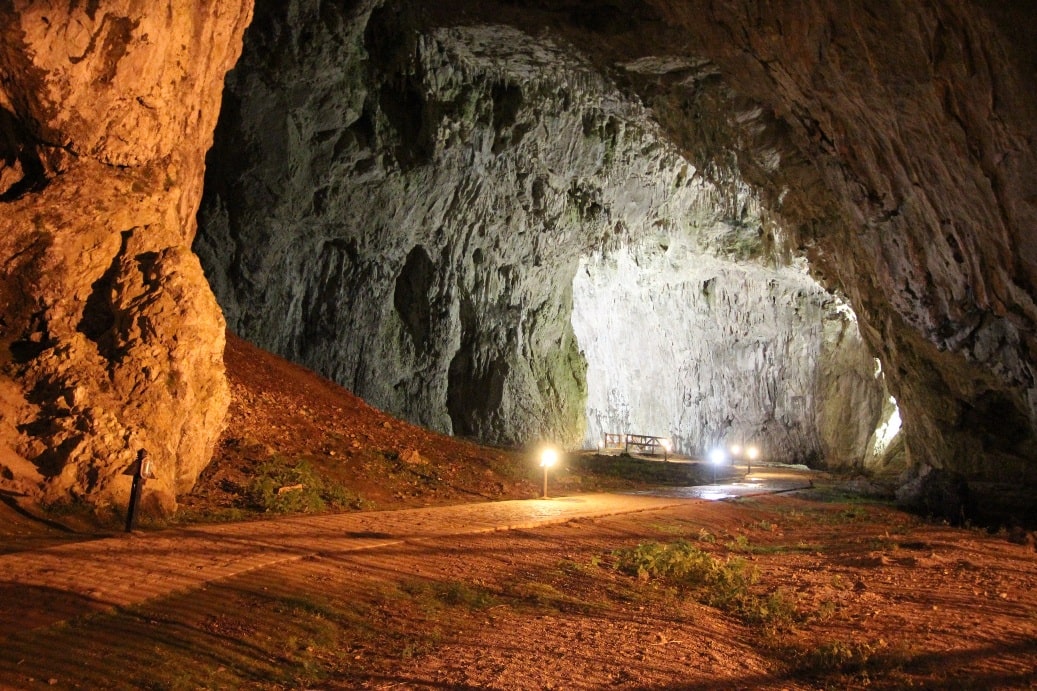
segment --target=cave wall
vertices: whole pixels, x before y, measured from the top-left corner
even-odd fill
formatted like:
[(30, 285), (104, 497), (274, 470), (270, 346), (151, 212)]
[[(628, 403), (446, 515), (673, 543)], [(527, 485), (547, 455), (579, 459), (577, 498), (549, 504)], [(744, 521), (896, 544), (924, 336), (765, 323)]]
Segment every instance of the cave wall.
[[(845, 295), (858, 317), (862, 336), (882, 360), (887, 384), (901, 406), (907, 455), (916, 470), (938, 469), (983, 484), (1035, 487), (1034, 278), (1037, 98), (1030, 86), (1037, 72), (1037, 53), (1030, 29), (1037, 19), (1033, 3), (894, 0), (880, 5), (861, 0), (833, 3), (824, 0), (714, 3), (708, 0), (613, 0), (609, 2), (511, 0), (502, 2), (436, 4), (437, 21), (452, 21), (463, 4), (465, 21), (497, 21), (565, 39), (650, 107), (671, 139), (720, 182), (735, 171), (759, 193), (764, 207), (788, 234), (790, 251), (808, 257), (813, 274), (826, 286)], [(727, 122), (715, 118), (710, 136), (703, 138), (696, 115), (704, 106), (728, 110)], [(709, 64), (726, 89), (703, 92), (702, 65)]]
[[(885, 364), (886, 379), (902, 411), (906, 444), (914, 466), (945, 469), (979, 481), (1033, 484), (1037, 414), (1034, 379), (1035, 273), (1037, 101), (1030, 85), (1035, 74), (1034, 43), (1020, 27), (1034, 25), (1035, 9), (1025, 3), (903, 2), (875, 5), (865, 2), (770, 3), (750, 9), (744, 3), (653, 2), (665, 22), (687, 31), (696, 53), (714, 59), (731, 83), (765, 109), (750, 131), (736, 128), (747, 144), (738, 167), (792, 234), (792, 242), (826, 284), (845, 293), (859, 317), (863, 335)], [(784, 158), (777, 170), (752, 155), (776, 147)]]
[[(342, 303), (371, 308), (386, 336), (470, 343), (479, 340), (471, 315), (517, 307), (488, 299), (509, 274), (468, 286), (469, 306), (457, 296), (416, 310), (395, 309), (420, 291), (449, 283), (430, 270), (448, 243), (405, 243), (374, 263), (369, 234), (330, 232), (327, 252), (301, 252), (330, 276), (353, 272), (364, 281), (314, 282), (309, 295), (245, 304), (223, 286), (250, 283), (262, 294), (267, 274), (293, 269), (278, 262), (295, 234), (275, 232), (281, 225), (306, 228), (337, 190), (334, 163), (350, 152), (376, 155), (344, 163), (376, 182), (386, 169), (416, 171), (441, 147), (438, 115), (414, 69), (413, 15), (429, 26), (506, 24), (583, 56), (583, 74), (603, 75), (650, 110), (667, 137), (726, 199), (745, 182), (759, 195), (776, 246), (807, 256), (814, 276), (847, 297), (903, 411), (906, 448), (914, 465), (963, 473), (973, 479), (1034, 486), (1035, 385), (1033, 380), (1037, 97), (1028, 86), (1037, 73), (1030, 2), (868, 2), (659, 0), (454, 2), (384, 8), (370, 33), (352, 31), (350, 17), (373, 9), (362, 2), (288, 4), (293, 31), (260, 21), (261, 61), (299, 65), (319, 52), (340, 69), (286, 73), (279, 86), (254, 75), (247, 87), (272, 96), (270, 109), (229, 94), (227, 113), (242, 111), (250, 185), (211, 177), (217, 196), (204, 217), (228, 230), (207, 251), (235, 253), (230, 275), (210, 275), (239, 328), (270, 309), (312, 310), (310, 341), (329, 337)], [(8, 231), (1, 238), (0, 482), (10, 490), (62, 496), (115, 496), (117, 474), (140, 445), (157, 454), (167, 496), (189, 483), (207, 457), (225, 405), (219, 314), (188, 250), (207, 147), (225, 70), (233, 63), (250, 11), (248, 3), (198, 5), (195, 13), (156, 12), (116, 0), (98, 3), (9, 2), (0, 7), (0, 196)], [(546, 410), (545, 398), (527, 397), (510, 363), (513, 350), (547, 350), (549, 394), (566, 410), (563, 427), (576, 435), (582, 373), (565, 326), (542, 341), (503, 333), (488, 348), (445, 363), (435, 354), (417, 370), (478, 377), (490, 391), (481, 408), (500, 398)], [(527, 136), (513, 126), (515, 90), (488, 99), (460, 94), (449, 106), (472, 104), (454, 124), (458, 143), (479, 134), (464, 124), (482, 116), (505, 148)], [(565, 305), (572, 289), (541, 263), (545, 284), (517, 308)], [(257, 207), (258, 235), (242, 240), (244, 224), (230, 221), (236, 193)], [(435, 334), (424, 318), (441, 309), (458, 311), (449, 335)], [(555, 204), (565, 186), (529, 184), (529, 202)], [(336, 374), (344, 381), (375, 381), (379, 365), (369, 367)], [(383, 342), (373, 339), (348, 347), (377, 359)], [(499, 429), (487, 414), (463, 421), (469, 430)], [(518, 254), (492, 266), (534, 265), (537, 256)], [(596, 202), (576, 189), (571, 206), (593, 212)], [(247, 243), (262, 240), (273, 260), (248, 252)], [(312, 139), (325, 158), (295, 155)], [(362, 298), (369, 282), (382, 292), (375, 303)], [(299, 117), (301, 104), (313, 101), (315, 117)], [(447, 404), (433, 424), (454, 423)], [(616, 139), (603, 116), (602, 142)], [(536, 87), (539, 65), (522, 79)], [(444, 68), (445, 92), (457, 87)], [(557, 236), (541, 232), (542, 248)], [(490, 159), (471, 155), (473, 167)]]
[[(591, 337), (573, 332), (574, 278), (585, 257), (610, 257), (646, 237), (685, 248), (675, 271), (692, 271), (697, 260), (723, 254), (757, 260), (752, 285), (773, 284), (739, 303), (716, 304), (713, 329), (699, 341), (717, 354), (684, 367), (682, 377), (723, 379), (727, 325), (783, 291), (811, 286), (800, 302), (815, 314), (829, 297), (802, 273), (778, 271), (779, 257), (747, 187), (724, 191), (709, 182), (664, 137), (647, 112), (569, 49), (502, 25), (421, 28), (419, 15), (396, 6), (362, 2), (345, 11), (317, 2), (259, 5), (241, 62), (228, 79), (228, 93), (210, 162), (197, 248), (232, 328), (254, 342), (333, 377), (375, 404), (429, 427), (495, 442), (524, 443), (544, 438), (576, 446), (587, 439), (587, 396), (586, 349)], [(806, 428), (773, 448), (785, 460), (807, 456), (798, 443), (820, 456), (815, 416), (818, 359), (798, 362), (790, 386), (810, 390), (796, 411), (772, 412), (766, 437), (777, 440), (781, 426)], [(674, 433), (696, 449), (724, 423), (706, 422), (742, 405), (744, 417), (762, 421), (764, 400), (738, 397), (731, 380), (710, 400), (687, 401), (688, 410), (671, 419)], [(771, 379), (793, 374), (788, 358), (759, 356), (759, 368)], [(820, 318), (812, 334), (784, 324), (780, 338), (811, 341), (805, 350), (820, 352)], [(638, 355), (624, 346), (605, 357), (636, 359)], [(667, 292), (666, 280), (658, 280), (653, 289)], [(762, 336), (750, 347), (766, 351)], [(873, 377), (862, 388), (879, 391)], [(645, 432), (635, 427), (608, 431)]]
[(0, 208), (5, 221), (0, 248), (0, 489), (49, 501), (85, 500), (98, 505), (126, 502), (130, 479), (123, 476), (140, 448), (148, 450), (157, 475), (148, 494), (158, 510), (173, 508), (177, 494), (189, 488), (210, 458), (230, 398), (222, 364), (224, 321), (190, 245), (196, 230), (195, 215), (202, 191), (204, 156), (218, 115), (223, 76), (238, 57), (241, 36), (251, 17), (251, 2), (202, 2), (185, 11), (153, 11), (136, 2), (114, 0), (100, 3), (10, 2), (0, 4)]
[(864, 348), (852, 312), (841, 300), (823, 290), (807, 273), (802, 263), (778, 268), (713, 256), (672, 236), (655, 236), (604, 256), (583, 258), (575, 280), (574, 330), (588, 362), (587, 447), (600, 446), (604, 433), (631, 432), (672, 437), (676, 451), (705, 459), (711, 449), (735, 444), (759, 446), (767, 460), (855, 470), (876, 467), (881, 459), (871, 452), (886, 395), (874, 360)]

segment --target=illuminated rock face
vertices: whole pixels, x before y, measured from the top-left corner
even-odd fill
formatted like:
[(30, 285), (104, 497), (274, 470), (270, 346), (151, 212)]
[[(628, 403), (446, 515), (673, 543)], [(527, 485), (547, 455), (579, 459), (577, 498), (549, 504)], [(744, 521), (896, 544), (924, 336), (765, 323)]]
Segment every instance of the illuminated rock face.
[[(241, 63), (228, 82), (228, 107), (219, 125), (196, 246), (232, 328), (250, 340), (333, 377), (377, 405), (434, 428), (497, 442), (526, 443), (542, 438), (593, 446), (601, 431), (673, 434), (690, 453), (708, 442), (758, 435), (776, 460), (821, 460), (860, 467), (882, 403), (882, 386), (849, 318), (831, 308), (836, 301), (801, 271), (788, 268), (751, 192), (735, 179), (723, 187), (712, 183), (668, 141), (647, 112), (572, 52), (503, 25), (408, 30), (408, 16), (366, 5), (348, 16), (302, 3), (259, 9)], [(839, 343), (855, 355), (825, 370), (827, 322), (855, 333)], [(849, 375), (860, 384), (829, 398), (831, 378)], [(826, 414), (854, 419), (854, 425), (826, 425)], [(588, 269), (597, 274), (598, 286), (582, 279)], [(671, 248), (656, 253), (629, 248)]]
[[(808, 258), (812, 274), (844, 294), (858, 315), (862, 338), (882, 361), (888, 386), (902, 406), (907, 451), (914, 468), (937, 467), (981, 481), (1034, 481), (1035, 390), (1033, 373), (1035, 208), (1034, 97), (1026, 85), (1037, 62), (1024, 28), (1034, 19), (1024, 3), (888, 3), (877, 13), (867, 2), (727, 3), (686, 0), (545, 3), (512, 1), (426, 4), (412, 17), (396, 4), (341, 41), (325, 43), (319, 37), (349, 24), (348, 19), (301, 5), (293, 12), (309, 30), (268, 27), (259, 33), (269, 66), (282, 59), (289, 96), (259, 118), (259, 99), (241, 101), (251, 144), (266, 137), (291, 154), (287, 164), (257, 164), (248, 175), (254, 186), (232, 186), (209, 208), (214, 226), (224, 222), (237, 238), (253, 219), (232, 220), (243, 199), (260, 200), (255, 220), (280, 210), (279, 224), (257, 223), (277, 258), (295, 233), (280, 234), (291, 222), (309, 232), (315, 217), (341, 198), (339, 181), (369, 175), (373, 190), (383, 177), (423, 196), (432, 190), (410, 182), (423, 167), (439, 170), (450, 192), (434, 213), (403, 211), (391, 222), (370, 218), (376, 234), (390, 234), (394, 225), (420, 235), (375, 263), (365, 213), (325, 235), (358, 237), (342, 249), (349, 271), (386, 272), (379, 285), (392, 285), (406, 264), (417, 273), (399, 295), (428, 286), (440, 299), (446, 295), (421, 267), (461, 266), (461, 252), (441, 256), (442, 243), (406, 262), (412, 249), (440, 231), (441, 207), (466, 207), (486, 190), (505, 199), (516, 195), (496, 175), (477, 175), (535, 139), (565, 144), (561, 93), (535, 94), (536, 70), (516, 88), (514, 77), (501, 77), (496, 95), (487, 86), (453, 87), (480, 70), (477, 57), (430, 71), (432, 42), (420, 47), (412, 36), (456, 23), (510, 25), (533, 37), (556, 36), (585, 56), (589, 73), (610, 74), (625, 94), (636, 94), (669, 138), (717, 188), (717, 199), (734, 199), (741, 179), (759, 195), (765, 228), (780, 228), (772, 244)], [(462, 341), (472, 344), (473, 324), (529, 324), (504, 310), (467, 310), (469, 327), (445, 338), (423, 328), (424, 318), (462, 302), (451, 297), (404, 318), (412, 333), (447, 344), (430, 352), (438, 363), (401, 365), (395, 351), (383, 360), (404, 374), (389, 385), (368, 364), (331, 373), (398, 411), (403, 400), (437, 400), (440, 412), (448, 395), (409, 390), (419, 370), (438, 380)], [(245, 295), (270, 291), (265, 275), (284, 268), (247, 251), (243, 260), (218, 291), (243, 330), (262, 335), (255, 313), (315, 302), (302, 293), (287, 301), (274, 294), (248, 305)], [(494, 357), (463, 357), (453, 371), (494, 393), (514, 378), (511, 355), (532, 362), (517, 335), (503, 337)], [(547, 165), (549, 185), (535, 187), (536, 173), (519, 168), (531, 200), (550, 200), (570, 182), (592, 179), (589, 189), (608, 188), (578, 165), (556, 160)], [(394, 320), (386, 287), (375, 302), (350, 294), (324, 293), (324, 306), (356, 301), (346, 315), (373, 314), (381, 325)], [(351, 347), (353, 354), (397, 348), (398, 335), (381, 329), (378, 336)], [(442, 168), (445, 146), (472, 152), (464, 160), (470, 175)], [(543, 233), (577, 249), (565, 268), (595, 253), (593, 242)], [(572, 201), (622, 219), (622, 211), (582, 193), (578, 183)], [(294, 335), (277, 349), (301, 354), (319, 334)], [(389, 193), (363, 208), (416, 208)], [(526, 113), (535, 101), (553, 129), (538, 130)], [(514, 227), (536, 227), (543, 216), (523, 211)], [(241, 74), (242, 93), (273, 83)], [(637, 242), (641, 228), (628, 223), (618, 245)], [(823, 401), (849, 393), (837, 385), (823, 384)], [(840, 415), (826, 412), (818, 432), (837, 426)], [(326, 332), (347, 328), (336, 319), (317, 320)], [(442, 412), (424, 419), (445, 428), (449, 414)], [(567, 303), (560, 284), (552, 282), (551, 299)], [(279, 57), (285, 48), (306, 53), (301, 60)], [(845, 358), (835, 353), (821, 367), (840, 367)], [(466, 429), (484, 433), (497, 427), (471, 423)], [(212, 254), (232, 249), (214, 238)], [(337, 177), (351, 151), (349, 176)], [(496, 393), (479, 405), (488, 410), (496, 401)], [(510, 307), (525, 315), (525, 299)], [(263, 336), (276, 346), (276, 329)], [(411, 60), (423, 50), (424, 67)], [(444, 236), (459, 237), (447, 223)]]
[[(269, 3), (252, 33), (252, 57), (233, 78), (223, 141), (215, 159), (202, 253), (235, 328), (325, 371), (410, 417), (459, 432), (506, 439), (538, 434), (583, 437), (584, 364), (568, 318), (576, 267), (644, 241), (679, 183), (669, 164), (673, 145), (692, 163), (680, 179), (702, 186), (721, 208), (751, 187), (764, 230), (756, 256), (769, 266), (786, 266), (782, 248), (809, 259), (811, 274), (846, 296), (902, 410), (911, 465), (960, 473), (972, 480), (1036, 488), (1037, 388), (1034, 383), (1037, 193), (1035, 65), (1030, 3), (888, 2), (877, 12), (868, 0), (781, 2), (464, 0), (446, 3), (393, 3), (374, 12), (368, 3)], [(114, 479), (138, 445), (152, 448), (169, 497), (203, 465), (227, 400), (219, 363), (220, 319), (187, 247), (202, 180), (202, 156), (218, 106), (221, 74), (233, 61), (249, 11), (245, 3), (211, 3), (196, 12), (148, 14), (141, 4), (113, 0), (65, 5), (18, 2), (0, 8), (0, 196), (7, 232), (0, 234), (0, 365), (0, 481), (6, 489), (111, 498), (124, 483)], [(816, 427), (822, 440), (841, 418), (827, 403), (856, 395), (822, 372)], [(832, 373), (860, 358), (821, 348), (821, 369)], [(496, 43), (515, 29), (538, 40), (515, 39), (511, 61)], [(666, 229), (698, 242), (702, 223)], [(737, 229), (742, 217), (733, 206), (718, 219)], [(635, 151), (626, 178), (610, 166)], [(844, 327), (823, 321), (822, 342)], [(631, 127), (647, 112), (660, 126)], [(722, 241), (710, 251), (742, 256)]]
[(583, 259), (575, 279), (573, 320), (576, 334), (588, 361), (587, 446), (600, 445), (604, 433), (634, 432), (672, 438), (677, 451), (705, 458), (713, 447), (757, 445), (769, 461), (800, 462), (831, 467), (870, 468), (883, 459), (871, 452), (883, 401), (882, 382), (860, 339), (851, 311), (839, 300), (826, 292), (800, 268), (773, 269), (746, 262), (722, 261), (671, 241), (664, 245), (646, 241), (608, 256)]
[(178, 493), (188, 489), (209, 459), (229, 401), (222, 363), (224, 321), (191, 247), (202, 184), (204, 157), (218, 113), (223, 75), (236, 59), (251, 4), (219, 1), (198, 6), (197, 14), (148, 11), (143, 3), (8, 3), (0, 9), (0, 207), (4, 220), (0, 254), (0, 488), (52, 501), (81, 499), (98, 504), (125, 502), (130, 482), (123, 474), (141, 447), (148, 450), (158, 478), (149, 485), (157, 509), (171, 509)]

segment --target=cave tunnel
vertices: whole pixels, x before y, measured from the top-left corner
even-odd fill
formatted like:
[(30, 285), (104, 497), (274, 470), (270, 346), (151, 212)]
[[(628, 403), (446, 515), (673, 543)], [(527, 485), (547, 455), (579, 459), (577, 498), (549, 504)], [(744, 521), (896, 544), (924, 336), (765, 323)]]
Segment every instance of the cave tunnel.
[[(976, 502), (1011, 487), (1024, 505), (1037, 483), (1033, 462), (1037, 412), (1032, 356), (1037, 278), (1034, 129), (1037, 100), (1026, 86), (1037, 64), (1025, 28), (1033, 13), (1022, 3), (892, 3), (880, 13), (863, 3), (776, 3), (753, 11), (696, 1), (422, 3), (397, 1), (258, 3), (172, 41), (152, 15), (102, 25), (106, 42), (82, 33), (84, 53), (41, 91), (33, 79), (68, 56), (26, 49), (35, 15), (30, 9), (5, 28), (1, 197), (20, 231), (4, 239), (5, 387), (26, 411), (4, 417), (6, 478), (38, 472), (17, 460), (61, 452), (47, 491), (103, 490), (114, 465), (91, 469), (97, 458), (126, 456), (136, 426), (145, 430), (174, 494), (190, 486), (211, 454), (228, 397), (220, 368), (221, 320), (243, 337), (340, 382), (376, 405), (432, 429), (510, 445), (550, 438), (574, 447), (591, 446), (602, 432), (670, 435), (687, 454), (725, 440), (760, 439), (776, 458), (827, 467), (904, 471), (903, 482), (940, 474), (967, 481)], [(172, 55), (162, 81), (117, 76), (119, 60)], [(111, 84), (103, 98), (76, 84)], [(167, 410), (170, 424), (152, 424), (154, 409)], [(245, 35), (239, 59), (231, 36)]]

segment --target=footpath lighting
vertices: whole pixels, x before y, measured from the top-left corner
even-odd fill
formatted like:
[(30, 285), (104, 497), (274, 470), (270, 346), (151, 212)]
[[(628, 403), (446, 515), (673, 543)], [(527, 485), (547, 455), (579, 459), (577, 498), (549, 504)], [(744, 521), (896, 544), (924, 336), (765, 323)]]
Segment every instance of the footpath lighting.
[(660, 444), (664, 451), (664, 461), (668, 461), (668, 456), (671, 452), (673, 447), (673, 442), (669, 439), (662, 439)]
[(753, 461), (758, 459), (760, 455), (760, 448), (754, 445), (750, 445), (746, 450), (747, 466), (747, 475), (751, 474), (751, 466)]
[(556, 449), (549, 447), (542, 449), (540, 455), (540, 466), (544, 469), (543, 490), (542, 498), (548, 498), (547, 488), (548, 478), (548, 469), (554, 465), (558, 459), (558, 453)]
[(742, 454), (743, 449), (741, 445), (737, 443), (735, 443), (730, 446), (730, 453), (733, 458), (739, 458)]
[(717, 478), (717, 467), (726, 461), (726, 454), (724, 450), (720, 448), (717, 448), (710, 451), (709, 458), (712, 463), (713, 469), (713, 484), (716, 484)]

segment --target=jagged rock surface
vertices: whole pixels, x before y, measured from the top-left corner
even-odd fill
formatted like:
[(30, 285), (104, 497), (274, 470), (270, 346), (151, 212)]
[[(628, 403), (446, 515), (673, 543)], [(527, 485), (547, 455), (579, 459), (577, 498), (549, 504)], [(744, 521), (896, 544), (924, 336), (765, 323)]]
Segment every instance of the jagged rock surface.
[[(529, 135), (512, 125), (513, 107), (485, 110), (489, 103), (509, 103), (514, 92), (457, 94), (456, 102), (429, 101), (417, 71), (410, 12), (428, 12), (428, 26), (501, 23), (574, 47), (588, 59), (583, 74), (611, 74), (622, 92), (640, 96), (670, 139), (719, 187), (743, 179), (759, 194), (768, 228), (784, 228), (822, 282), (844, 294), (858, 315), (862, 335), (883, 361), (887, 382), (902, 407), (907, 449), (913, 465), (1033, 487), (1037, 396), (1034, 380), (1037, 195), (1037, 99), (1028, 85), (1036, 72), (1031, 4), (891, 1), (878, 9), (866, 0), (716, 3), (703, 0), (456, 1), (383, 7), (366, 35), (349, 20), (372, 9), (360, 2), (288, 5), (295, 32), (264, 20), (256, 32), (265, 63), (340, 63), (334, 71), (285, 73), (278, 84), (249, 83), (277, 103), (238, 118), (249, 125), (251, 185), (227, 184), (207, 213), (214, 220), (247, 202), (278, 220), (258, 230), (307, 225), (338, 195), (338, 178), (324, 173), (346, 152), (380, 153), (345, 164), (376, 181), (385, 170), (416, 170), (441, 148), (438, 108), (461, 113), (453, 140), (458, 146), (479, 133), (461, 125), (487, 118), (506, 149)], [(132, 430), (154, 431), (169, 477), (189, 479), (219, 419), (218, 335), (185, 247), (201, 178), (201, 155), (215, 111), (220, 74), (230, 63), (248, 8), (219, 3), (188, 14), (150, 14), (131, 2), (6, 4), (0, 11), (0, 148), (0, 199), (10, 231), (0, 238), (3, 357), (0, 475), (8, 487), (76, 486), (88, 493), (109, 490), (113, 469), (126, 460)], [(507, 313), (527, 307), (472, 299), (463, 319), (459, 300), (427, 305), (428, 316), (457, 304), (457, 326), (427, 338), (457, 341), (454, 405), (432, 417), (476, 431), (500, 429), (488, 411), (519, 376), (503, 366), (513, 349), (547, 349), (551, 375), (534, 373), (533, 380), (559, 382), (551, 394), (566, 400), (581, 387), (570, 334), (564, 329), (544, 343), (501, 333), (484, 359), (473, 350), (475, 305)], [(327, 275), (356, 272), (383, 290), (377, 323), (401, 322), (389, 336), (425, 337), (425, 309), (387, 317), (426, 287), (437, 296), (439, 256), (407, 242), (384, 264), (364, 244), (374, 233), (304, 255), (327, 263)], [(193, 409), (172, 392), (154, 394), (181, 426), (155, 423), (129, 383), (146, 364), (120, 359), (131, 336), (143, 304), (184, 319), (166, 300), (165, 277), (176, 275), (195, 300), (200, 330), (189, 344), (174, 323), (160, 337), (142, 329), (161, 380), (183, 362), (183, 382), (211, 405)], [(312, 300), (241, 303), (220, 289), (239, 325), (255, 318), (256, 308), (314, 306), (308, 340), (330, 339), (332, 316), (359, 290), (317, 282)], [(212, 276), (215, 283), (265, 285), (267, 273), (291, 269), (244, 251), (230, 276)], [(463, 381), (485, 382), (479, 415), (462, 415)], [(567, 305), (554, 283), (536, 290), (544, 305)], [(532, 185), (529, 200), (551, 205), (559, 188)], [(553, 417), (573, 434), (579, 426), (571, 405)], [(261, 237), (277, 257), (293, 235)], [(520, 254), (494, 266), (532, 267), (536, 256)], [(395, 397), (407, 398), (408, 374), (389, 385)], [(323, 158), (296, 155), (315, 140)], [(257, 107), (232, 95), (229, 112)], [(162, 270), (157, 286), (143, 275), (150, 265)], [(353, 382), (382, 375), (377, 364)], [(548, 283), (558, 266), (540, 266)]]
[(191, 12), (153, 11), (136, 2), (71, 3), (17, 2), (0, 5), (0, 208), (5, 220), (0, 238), (0, 488), (51, 501), (84, 500), (100, 505), (125, 503), (131, 483), (123, 474), (141, 447), (148, 451), (157, 475), (148, 494), (158, 511), (173, 508), (177, 494), (190, 488), (210, 457), (230, 398), (223, 370), (224, 321), (191, 247), (206, 153), (219, 108), (222, 76), (235, 60), (252, 10), (249, 1), (204, 3)]
[[(820, 401), (823, 309), (833, 299), (802, 273), (774, 268), (783, 261), (749, 191), (734, 180), (725, 190), (711, 183), (662, 136), (647, 112), (568, 49), (499, 24), (415, 30), (407, 13), (369, 3), (347, 15), (319, 3), (259, 6), (241, 63), (228, 80), (228, 104), (218, 129), (196, 246), (233, 329), (257, 343), (333, 377), (377, 405), (436, 429), (517, 444), (546, 437), (569, 444), (593, 443), (606, 419), (614, 431), (674, 434), (693, 453), (718, 436), (762, 434), (780, 459), (818, 457), (832, 445), (847, 463), (860, 464), (882, 400), (871, 359), (862, 354), (861, 401), (848, 396)], [(629, 331), (595, 330), (602, 295), (573, 285), (578, 268), (619, 287), (604, 266), (646, 237), (682, 249), (635, 275), (644, 290), (627, 310)], [(641, 382), (674, 377), (681, 400), (663, 408), (599, 393), (608, 360), (623, 368), (611, 375), (625, 380), (651, 369)], [(693, 320), (677, 301), (700, 277), (695, 266), (705, 260), (725, 295), (749, 286), (741, 298), (701, 302)], [(823, 441), (817, 424), (823, 406), (853, 405), (866, 432), (831, 429)], [(636, 340), (650, 333), (661, 311), (675, 330), (660, 353)], [(764, 312), (772, 328), (754, 331), (741, 349), (731, 349), (724, 339)], [(667, 349), (700, 327), (695, 352), (668, 353)], [(666, 301), (651, 315), (635, 311), (645, 298)], [(756, 257), (756, 265), (732, 263), (743, 255)], [(746, 384), (762, 395), (739, 391)]]
[[(760, 195), (763, 206), (790, 235), (791, 248), (808, 256), (813, 274), (845, 295), (859, 317), (862, 336), (883, 362), (887, 384), (901, 406), (907, 455), (915, 469), (936, 468), (983, 483), (1020, 483), (1037, 488), (1037, 393), (1034, 376), (1037, 205), (1037, 99), (1029, 85), (1037, 71), (1037, 50), (1030, 29), (1037, 18), (1032, 4), (892, 1), (877, 7), (865, 0), (755, 3), (699, 0), (621, 0), (607, 4), (574, 0), (556, 4), (519, 0), (464, 4), (465, 21), (489, 20), (523, 26), (530, 34), (562, 36), (650, 104), (669, 136), (710, 171), (738, 171)], [(715, 118), (709, 138), (700, 136), (701, 108), (727, 109), (728, 119)], [(458, 4), (436, 7), (437, 22), (457, 21)], [(705, 63), (715, 70), (702, 80)]]
[[(668, 17), (684, 26), (723, 33), (726, 45), (704, 39), (741, 90), (765, 104), (773, 119), (762, 138), (784, 132), (786, 147), (807, 163), (792, 162), (778, 175), (744, 171), (787, 224), (819, 273), (844, 290), (861, 319), (863, 334), (884, 362), (888, 383), (902, 410), (906, 445), (915, 465), (940, 468), (979, 481), (1037, 484), (1034, 462), (1037, 409), (1033, 352), (1037, 309), (1034, 302), (1037, 171), (1037, 103), (1029, 86), (1036, 65), (1033, 41), (1019, 27), (1033, 25), (1033, 11), (1018, 3), (975, 4), (894, 2), (875, 13), (866, 2), (773, 5), (750, 21), (738, 11), (710, 10), (695, 3), (663, 3)], [(820, 184), (815, 189), (795, 183), (811, 177)]]

